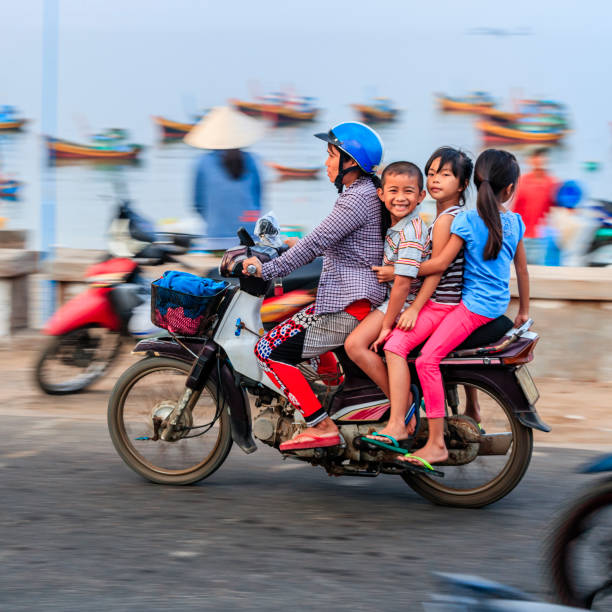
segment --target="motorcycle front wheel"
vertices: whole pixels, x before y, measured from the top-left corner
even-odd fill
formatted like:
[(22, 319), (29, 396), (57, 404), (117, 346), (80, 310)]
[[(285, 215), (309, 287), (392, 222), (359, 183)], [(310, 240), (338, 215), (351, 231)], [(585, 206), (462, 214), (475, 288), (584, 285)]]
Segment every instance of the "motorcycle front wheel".
[(127, 465), (143, 477), (158, 484), (181, 485), (192, 484), (209, 476), (220, 467), (229, 453), (232, 445), (230, 416), (222, 396), (218, 395), (216, 383), (210, 378), (199, 395), (194, 395), (189, 402), (172, 441), (163, 441), (159, 435), (163, 430), (160, 425), (178, 404), (186, 389), (185, 382), (191, 366), (179, 360), (163, 357), (148, 357), (129, 367), (118, 380), (109, 399), (108, 410), (108, 425), (111, 438), (116, 450)]
[(612, 480), (599, 483), (585, 492), (555, 521), (548, 544), (546, 555), (549, 575), (555, 597), (560, 603), (570, 606), (599, 610), (612, 610)]
[[(425, 498), (439, 505), (472, 508), (480, 508), (499, 500), (512, 491), (521, 480), (529, 465), (533, 447), (533, 437), (531, 429), (524, 426), (513, 416), (511, 407), (491, 389), (487, 389), (482, 385), (459, 380), (446, 380), (448, 386), (458, 386), (459, 404), (457, 414), (465, 413), (467, 400), (466, 390), (471, 388), (476, 390), (481, 414), (481, 425), (489, 435), (511, 436), (507, 452), (502, 455), (477, 456), (473, 461), (464, 465), (452, 466), (436, 466), (437, 470), (444, 472), (444, 478), (405, 472), (402, 476), (409, 486)], [(418, 456), (418, 448), (413, 453)]]
[(49, 338), (35, 366), (35, 381), (41, 390), (50, 395), (61, 395), (75, 393), (82, 391), (104, 375), (120, 353), (122, 341), (120, 334), (101, 327), (87, 326), (75, 329), (61, 335)]

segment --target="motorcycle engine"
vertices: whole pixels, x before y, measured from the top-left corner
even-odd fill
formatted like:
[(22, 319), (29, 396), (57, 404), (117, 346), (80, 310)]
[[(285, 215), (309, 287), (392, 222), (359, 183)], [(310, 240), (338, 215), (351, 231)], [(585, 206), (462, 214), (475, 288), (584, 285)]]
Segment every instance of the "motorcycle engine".
[(292, 416), (282, 415), (279, 406), (268, 406), (255, 417), (253, 423), (253, 433), (256, 438), (269, 445), (277, 448), (283, 442), (292, 438), (298, 426), (294, 421)]

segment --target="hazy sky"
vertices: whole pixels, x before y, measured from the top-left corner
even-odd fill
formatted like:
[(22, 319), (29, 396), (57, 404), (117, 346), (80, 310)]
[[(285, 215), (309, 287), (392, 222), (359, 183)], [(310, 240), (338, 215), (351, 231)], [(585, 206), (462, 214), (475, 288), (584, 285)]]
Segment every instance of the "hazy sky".
[[(405, 0), (349, 1), (310, 0), (306, 2), (281, 0), (253, 2), (247, 0), (221, 1), (193, 0), (59, 0), (62, 26), (115, 31), (124, 30), (178, 30), (194, 32), (205, 32), (211, 29), (238, 30), (266, 29), (315, 30), (335, 33), (341, 39), (352, 31), (385, 30), (403, 30), (408, 38), (413, 27), (435, 31), (478, 26), (511, 27), (530, 25), (539, 30), (557, 30), (572, 31), (590, 29), (602, 31), (609, 30), (612, 4), (604, 0), (580, 2), (572, 0), (517, 0), (502, 3), (489, 0), (439, 0), (432, 2)], [(1, 5), (4, 25), (12, 29), (39, 25), (42, 0), (2, 1)]]

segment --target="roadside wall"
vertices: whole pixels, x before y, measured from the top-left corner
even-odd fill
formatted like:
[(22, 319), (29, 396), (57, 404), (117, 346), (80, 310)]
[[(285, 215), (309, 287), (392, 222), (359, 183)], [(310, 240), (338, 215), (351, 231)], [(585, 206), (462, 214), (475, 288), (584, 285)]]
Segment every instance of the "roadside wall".
[[(530, 280), (530, 314), (535, 323), (533, 328), (541, 337), (535, 351), (535, 358), (530, 367), (535, 376), (555, 377), (586, 382), (612, 382), (612, 268), (573, 268), (529, 266)], [(518, 299), (512, 299), (508, 314), (512, 319), (518, 310)], [(511, 292), (514, 298), (518, 296), (514, 275), (511, 282)]]
[[(535, 352), (535, 358), (530, 367), (534, 375), (588, 382), (612, 382), (612, 268), (555, 268), (539, 266), (530, 266), (530, 314), (535, 322), (533, 329), (541, 336)], [(83, 290), (83, 286), (76, 284), (84, 278), (86, 266), (100, 258), (101, 253), (61, 249), (55, 261), (47, 264), (43, 271), (46, 277), (59, 281), (64, 289), (60, 292), (66, 300), (77, 291)], [(186, 262), (203, 271), (219, 264), (217, 259), (200, 255), (182, 256)], [(511, 288), (513, 298), (507, 314), (513, 319), (518, 309), (516, 282), (512, 277)], [(154, 267), (145, 270), (146, 275), (152, 279), (160, 276), (164, 268)], [(42, 322), (40, 315), (30, 317), (34, 327), (41, 328)], [(178, 268), (175, 264), (165, 268)], [(33, 281), (39, 286), (40, 280)], [(39, 313), (39, 307), (33, 305)]]

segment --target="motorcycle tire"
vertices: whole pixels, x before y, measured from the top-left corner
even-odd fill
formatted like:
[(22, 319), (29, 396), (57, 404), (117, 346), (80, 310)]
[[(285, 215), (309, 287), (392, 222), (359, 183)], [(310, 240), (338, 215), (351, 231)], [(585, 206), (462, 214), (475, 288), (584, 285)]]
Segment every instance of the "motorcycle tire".
[[(34, 368), (35, 382), (44, 393), (51, 395), (63, 395), (81, 392), (105, 374), (119, 355), (122, 343), (120, 334), (94, 326), (85, 326), (70, 331), (65, 334), (50, 337), (47, 342)], [(65, 380), (60, 380), (59, 375), (48, 372), (54, 361), (85, 370)], [(95, 351), (100, 347), (95, 344), (94, 334), (101, 333), (109, 342), (108, 355), (102, 360), (97, 363), (97, 367), (91, 369), (95, 356)]]
[[(195, 459), (196, 464), (181, 468), (160, 465), (164, 461), (169, 462), (173, 450), (181, 458), (194, 452), (191, 445), (197, 448), (197, 443), (187, 442), (193, 438), (203, 441), (212, 437), (206, 438), (194, 435), (171, 442), (149, 439), (143, 442), (142, 437), (127, 431), (132, 426), (127, 423), (126, 412), (139, 401), (138, 393), (144, 394), (147, 402), (139, 412), (143, 414), (142, 424), (135, 427), (148, 428), (151, 411), (168, 401), (177, 402), (185, 388), (184, 383), (191, 369), (191, 365), (182, 361), (165, 357), (147, 357), (128, 368), (118, 380), (109, 399), (107, 416), (109, 432), (114, 446), (125, 463), (133, 470), (151, 482), (168, 485), (185, 485), (192, 484), (208, 477), (220, 467), (227, 457), (232, 447), (231, 424), (229, 411), (218, 404), (225, 400), (217, 394), (216, 382), (210, 377), (201, 394), (194, 397), (195, 401), (189, 401), (192, 413), (197, 412), (199, 404), (207, 400), (210, 406), (215, 408), (216, 439), (212, 449), (203, 460)], [(168, 390), (173, 386), (167, 382), (174, 376), (174, 393)], [(158, 392), (155, 387), (157, 376), (161, 384)], [(144, 380), (141, 392), (136, 388)], [(138, 399), (130, 401), (130, 393)], [(134, 402), (126, 408), (128, 401)]]
[[(591, 585), (587, 590), (580, 588), (579, 581), (573, 559), (580, 552), (576, 549), (580, 536), (586, 536), (596, 527), (595, 514), (607, 506), (612, 507), (612, 479), (595, 484), (585, 492), (565, 510), (554, 523), (546, 548), (545, 556), (549, 580), (556, 600), (563, 605), (589, 609), (593, 606), (595, 593)], [(606, 583), (611, 583), (606, 590), (612, 595), (612, 576), (605, 576), (603, 584), (597, 586), (605, 587)], [(606, 544), (596, 537), (596, 545), (602, 546)], [(609, 571), (609, 548), (606, 561)], [(606, 569), (606, 565), (600, 565), (598, 569)]]
[[(409, 486), (423, 497), (438, 505), (466, 508), (480, 508), (496, 502), (507, 495), (518, 485), (525, 473), (530, 463), (533, 447), (533, 434), (531, 429), (524, 426), (513, 416), (511, 408), (505, 404), (505, 400), (494, 391), (484, 387), (481, 383), (477, 384), (467, 380), (458, 380), (450, 379), (444, 381), (448, 385), (469, 385), (487, 394), (503, 411), (512, 430), (512, 447), (510, 459), (496, 477), (483, 485), (465, 489), (454, 488), (448, 484), (449, 478), (439, 478), (412, 472), (403, 472), (402, 477)], [(447, 474), (452, 476), (452, 470), (471, 469), (469, 462), (466, 466), (449, 467)], [(413, 453), (418, 456), (418, 448)]]

